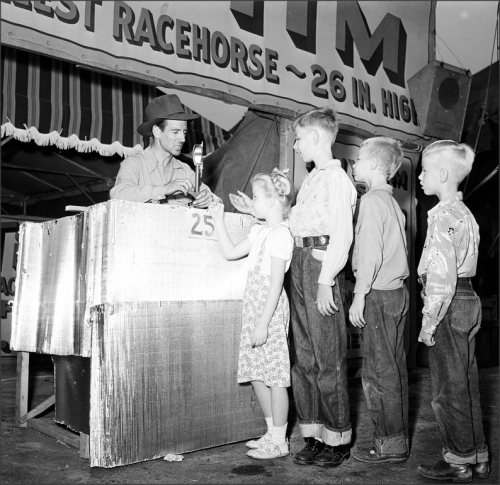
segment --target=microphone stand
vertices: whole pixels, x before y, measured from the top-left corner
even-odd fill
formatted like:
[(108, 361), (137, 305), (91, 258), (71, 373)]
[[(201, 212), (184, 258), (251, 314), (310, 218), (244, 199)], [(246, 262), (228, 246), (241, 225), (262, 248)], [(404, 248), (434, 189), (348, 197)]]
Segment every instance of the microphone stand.
[(202, 175), (203, 167), (203, 143), (194, 145), (193, 152), (193, 162), (195, 166), (195, 193), (198, 194), (200, 190), (201, 184)]

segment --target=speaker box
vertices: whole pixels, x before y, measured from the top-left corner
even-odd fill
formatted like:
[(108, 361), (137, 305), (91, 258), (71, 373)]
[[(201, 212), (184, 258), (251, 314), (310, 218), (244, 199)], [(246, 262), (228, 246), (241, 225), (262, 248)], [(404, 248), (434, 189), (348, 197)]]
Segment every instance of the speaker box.
[(449, 139), (460, 142), (466, 111), (472, 77), (469, 71), (438, 61), (433, 61), (426, 66), (407, 81), (411, 96), (415, 105), (420, 126), (424, 135), (441, 139)]

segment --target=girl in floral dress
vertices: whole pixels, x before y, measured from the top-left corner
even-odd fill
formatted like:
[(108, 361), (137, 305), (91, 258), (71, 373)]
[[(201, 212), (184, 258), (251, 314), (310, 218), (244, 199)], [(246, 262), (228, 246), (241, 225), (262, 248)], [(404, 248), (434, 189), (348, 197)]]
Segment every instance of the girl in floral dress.
[(284, 275), (289, 268), (293, 250), (293, 241), (286, 219), (295, 195), (293, 186), (285, 172), (275, 168), (271, 174), (256, 174), (252, 181), (253, 198), (252, 203), (254, 215), (265, 223), (253, 225), (247, 237), (236, 245), (231, 241), (224, 224), (224, 205), (219, 202), (213, 203), (207, 208), (214, 221), (221, 253), (228, 260), (234, 260), (248, 255), (249, 274), (243, 298), (242, 323), (238, 369), (238, 383), (251, 382), (267, 422), (268, 430), (260, 439), (247, 442), (248, 456), (257, 459), (272, 459), (289, 455), (289, 446), (286, 436), (289, 403), (287, 389), (290, 385), (290, 363), (288, 346), (289, 304), (283, 285)]

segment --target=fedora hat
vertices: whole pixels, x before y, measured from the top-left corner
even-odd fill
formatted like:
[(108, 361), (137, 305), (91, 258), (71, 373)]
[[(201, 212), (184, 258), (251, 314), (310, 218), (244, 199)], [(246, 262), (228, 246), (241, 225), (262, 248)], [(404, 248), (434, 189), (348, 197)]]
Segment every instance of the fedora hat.
[(184, 108), (177, 95), (162, 95), (151, 101), (147, 106), (145, 110), (145, 117), (146, 121), (137, 128), (137, 132), (143, 136), (152, 136), (152, 127), (156, 124), (165, 119), (189, 121), (200, 118), (200, 115), (196, 114), (190, 114), (185, 112)]

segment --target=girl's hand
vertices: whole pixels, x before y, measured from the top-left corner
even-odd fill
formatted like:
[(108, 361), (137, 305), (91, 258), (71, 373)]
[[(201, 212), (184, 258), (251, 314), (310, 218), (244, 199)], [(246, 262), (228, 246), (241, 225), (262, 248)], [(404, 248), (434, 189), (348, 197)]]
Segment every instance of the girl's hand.
[(233, 206), (239, 211), (243, 213), (250, 214), (254, 213), (253, 212), (252, 199), (242, 192), (238, 190), (238, 195), (233, 194), (229, 193), (229, 198)]
[(254, 328), (252, 336), (252, 347), (259, 347), (263, 345), (267, 340), (268, 334), (268, 330), (267, 325), (259, 324)]
[(211, 202), (208, 207), (208, 212), (212, 217), (215, 220), (223, 220), (224, 212), (224, 204), (217, 200), (212, 202)]
[(335, 304), (333, 296), (333, 289), (331, 286), (323, 284), (318, 284), (317, 300), (316, 301), (318, 310), (322, 316), (332, 316), (334, 311), (338, 311), (338, 308)]

